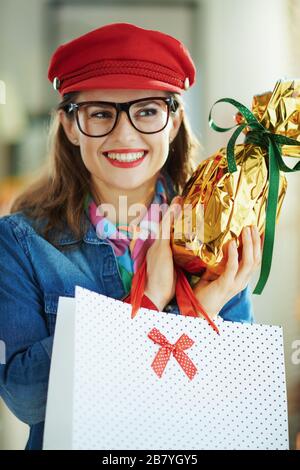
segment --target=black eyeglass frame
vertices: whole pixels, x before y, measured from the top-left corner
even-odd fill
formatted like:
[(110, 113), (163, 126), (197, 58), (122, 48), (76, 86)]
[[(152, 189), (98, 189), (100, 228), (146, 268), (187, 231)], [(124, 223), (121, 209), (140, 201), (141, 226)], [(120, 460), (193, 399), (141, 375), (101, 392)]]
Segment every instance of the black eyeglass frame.
[[(156, 96), (143, 98), (127, 102), (118, 103), (106, 101), (86, 101), (75, 103), (70, 103), (61, 107), (67, 114), (74, 113), (79, 130), (85, 135), (89, 137), (93, 137), (98, 138), (103, 137), (107, 135), (113, 131), (116, 126), (118, 122), (119, 115), (121, 111), (125, 111), (132, 126), (139, 132), (146, 134), (154, 134), (160, 132), (167, 126), (169, 119), (170, 111), (175, 113), (179, 106), (179, 103), (172, 97), (158, 97)], [(160, 130), (153, 132), (147, 132), (139, 130), (133, 123), (130, 116), (129, 110), (132, 105), (139, 102), (148, 101), (152, 101), (155, 99), (164, 101), (167, 105), (167, 109), (168, 113), (167, 116), (166, 123)], [(81, 106), (88, 105), (99, 105), (99, 103), (107, 104), (113, 106), (117, 111), (115, 122), (111, 130), (107, 133), (95, 136), (90, 135), (83, 131), (81, 127), (79, 119), (78, 112)]]

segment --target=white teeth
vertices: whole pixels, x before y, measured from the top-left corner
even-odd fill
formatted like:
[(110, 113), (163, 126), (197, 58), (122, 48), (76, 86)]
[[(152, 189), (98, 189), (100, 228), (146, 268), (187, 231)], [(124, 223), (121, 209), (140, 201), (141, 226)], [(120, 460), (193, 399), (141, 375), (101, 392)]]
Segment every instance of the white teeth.
[(128, 162), (137, 160), (144, 156), (145, 152), (135, 152), (131, 153), (127, 153), (125, 154), (119, 153), (108, 153), (107, 156), (112, 159), (125, 162)]

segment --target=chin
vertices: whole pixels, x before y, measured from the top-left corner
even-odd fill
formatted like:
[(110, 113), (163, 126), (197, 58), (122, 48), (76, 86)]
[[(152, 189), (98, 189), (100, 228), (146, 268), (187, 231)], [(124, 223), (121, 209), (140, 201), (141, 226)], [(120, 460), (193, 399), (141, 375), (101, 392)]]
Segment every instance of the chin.
[(114, 179), (111, 183), (114, 188), (117, 188), (125, 190), (131, 190), (141, 186), (142, 185), (149, 181), (149, 176), (147, 175), (131, 175), (123, 173), (125, 174), (120, 177)]

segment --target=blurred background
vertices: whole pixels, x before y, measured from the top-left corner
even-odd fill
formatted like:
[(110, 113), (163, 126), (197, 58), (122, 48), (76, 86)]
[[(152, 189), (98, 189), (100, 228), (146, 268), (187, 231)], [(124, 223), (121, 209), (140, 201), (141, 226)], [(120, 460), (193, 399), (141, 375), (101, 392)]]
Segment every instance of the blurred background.
[[(203, 145), (199, 162), (225, 144), (230, 134), (216, 133), (208, 127), (208, 115), (211, 105), (219, 98), (232, 97), (251, 107), (252, 96), (272, 89), (279, 78), (300, 77), (300, 0), (176, 0), (84, 0), (0, 0), (0, 216), (8, 213), (12, 200), (24, 186), (28, 184), (44, 162), (47, 149), (47, 132), (51, 108), (58, 103), (59, 97), (46, 78), (49, 58), (57, 46), (95, 28), (114, 22), (129, 22), (145, 28), (159, 30), (176, 37), (189, 48), (197, 68), (197, 83), (185, 93), (185, 106), (194, 132)], [(300, 431), (300, 216), (298, 201), (300, 196), (300, 174), (288, 174), (288, 188), (276, 234), (272, 271), (268, 283), (261, 296), (253, 296), (256, 319), (258, 323), (283, 325), (284, 331), (290, 438), (290, 447), (295, 449), (296, 433)], [(28, 435), (28, 427), (13, 416), (0, 398), (0, 449), (23, 449)], [(223, 106), (216, 119), (227, 127), (233, 124), (234, 109)]]

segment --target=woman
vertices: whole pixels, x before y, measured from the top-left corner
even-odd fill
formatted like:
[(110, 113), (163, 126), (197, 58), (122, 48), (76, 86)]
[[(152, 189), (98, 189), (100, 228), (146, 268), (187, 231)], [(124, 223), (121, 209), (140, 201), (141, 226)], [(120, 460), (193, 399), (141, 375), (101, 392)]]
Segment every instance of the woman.
[[(62, 97), (52, 122), (49, 166), (41, 178), (14, 202), (11, 214), (0, 219), (0, 262), (1, 266), (0, 299), (0, 337), (6, 345), (6, 363), (1, 366), (0, 385), (1, 395), (14, 414), (31, 427), (27, 449), (41, 449), (52, 344), (59, 296), (74, 296), (74, 286), (78, 285), (117, 299), (128, 299), (132, 277), (145, 257), (147, 261), (147, 277), (142, 306), (179, 314), (174, 295), (176, 279), (169, 239), (170, 223), (181, 200), (174, 198), (182, 189), (193, 170), (192, 158), (198, 144), (190, 131), (180, 94), (195, 82), (195, 69), (192, 59), (181, 42), (165, 34), (124, 23), (117, 23), (102, 27), (59, 47), (51, 59), (49, 78)], [(239, 264), (236, 246), (232, 242), (225, 272), (216, 279), (206, 272), (193, 288), (195, 294), (211, 317), (219, 314), (225, 319), (236, 321), (253, 321), (247, 283), (260, 262), (260, 241), (257, 228), (243, 230), (243, 256)], [(141, 210), (136, 214), (137, 203)]]

